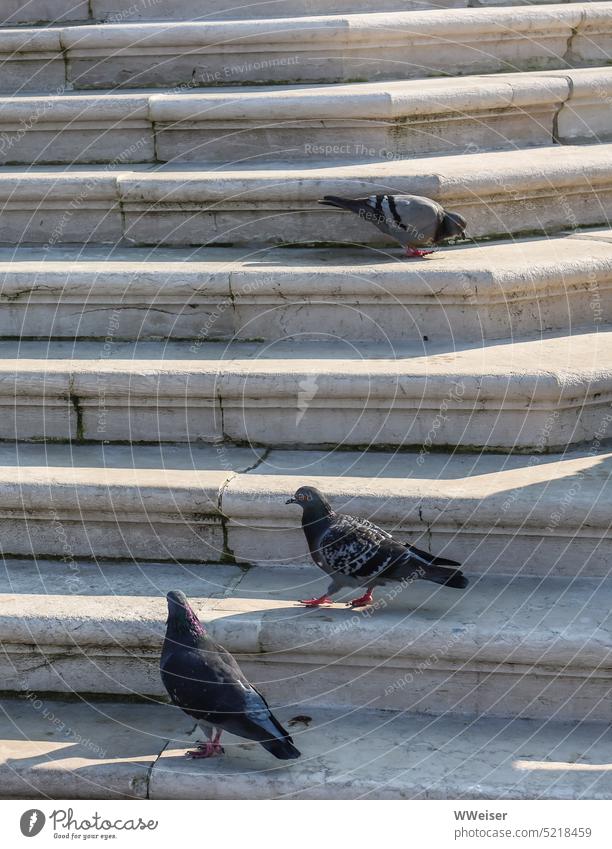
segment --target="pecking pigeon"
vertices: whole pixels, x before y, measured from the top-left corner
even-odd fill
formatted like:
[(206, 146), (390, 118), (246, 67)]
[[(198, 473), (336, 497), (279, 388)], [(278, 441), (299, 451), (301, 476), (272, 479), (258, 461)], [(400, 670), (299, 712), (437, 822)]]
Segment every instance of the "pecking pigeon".
[(301, 754), (294, 745), (291, 737), (272, 714), (264, 698), (246, 679), (232, 655), (208, 636), (182, 591), (172, 591), (167, 594), (168, 608), (167, 628), (161, 656), (160, 669), (162, 681), (172, 701), (199, 724), (208, 740), (198, 743), (198, 750), (186, 752), (188, 757), (203, 758), (214, 756), (223, 752), (219, 740), (224, 730), (246, 739), (258, 742), (277, 758), (285, 760), (299, 758)]
[(434, 252), (422, 250), (423, 247), (437, 244), (453, 237), (464, 236), (467, 224), (464, 218), (457, 213), (448, 212), (437, 202), (429, 198), (413, 195), (393, 195), (381, 194), (353, 200), (336, 196), (326, 196), (319, 203), (353, 212), (366, 221), (370, 222), (382, 232), (399, 242), (405, 248), (407, 257), (421, 257)]
[(315, 563), (330, 576), (331, 581), (324, 596), (301, 601), (308, 606), (313, 607), (332, 602), (331, 596), (345, 587), (367, 587), (365, 594), (349, 603), (352, 607), (364, 606), (372, 603), (372, 593), (376, 586), (408, 579), (419, 578), (462, 590), (469, 582), (458, 568), (460, 564), (452, 560), (434, 556), (409, 545), (395, 541), (390, 534), (367, 520), (335, 513), (322, 493), (314, 487), (302, 486), (286, 504), (295, 503), (303, 508), (302, 524), (311, 555)]

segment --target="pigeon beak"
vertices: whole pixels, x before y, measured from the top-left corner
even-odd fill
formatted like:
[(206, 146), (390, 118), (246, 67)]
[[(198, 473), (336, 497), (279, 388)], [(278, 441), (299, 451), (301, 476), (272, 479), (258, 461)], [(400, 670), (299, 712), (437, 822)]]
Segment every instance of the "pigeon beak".
[(292, 497), (285, 502), (285, 504), (295, 504), (297, 503), (296, 499)]

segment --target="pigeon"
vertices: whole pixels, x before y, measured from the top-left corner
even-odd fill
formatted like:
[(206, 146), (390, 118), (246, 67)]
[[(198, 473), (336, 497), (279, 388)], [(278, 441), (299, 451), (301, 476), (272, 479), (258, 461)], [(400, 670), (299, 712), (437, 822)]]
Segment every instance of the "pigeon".
[(187, 757), (206, 758), (224, 753), (219, 740), (223, 731), (258, 742), (268, 751), (281, 760), (295, 759), (301, 756), (289, 734), (272, 714), (264, 698), (246, 679), (232, 655), (209, 636), (182, 592), (173, 590), (167, 594), (168, 610), (167, 628), (161, 656), (160, 667), (162, 681), (173, 703), (196, 721), (205, 733), (207, 741), (198, 743), (197, 750), (186, 752)]
[(324, 205), (351, 211), (372, 224), (385, 234), (393, 238), (403, 246), (408, 257), (422, 257), (434, 252), (421, 249), (425, 246), (434, 245), (451, 238), (464, 236), (467, 223), (459, 213), (447, 212), (438, 202), (425, 197), (413, 195), (398, 195), (378, 194), (366, 198), (350, 199), (330, 195), (318, 202)]
[(324, 495), (316, 487), (302, 486), (286, 503), (302, 506), (302, 525), (312, 558), (317, 565), (330, 576), (331, 581), (323, 596), (300, 601), (309, 607), (315, 607), (332, 602), (332, 595), (347, 587), (366, 587), (366, 593), (348, 603), (352, 607), (371, 605), (373, 589), (379, 585), (419, 578), (457, 589), (466, 588), (468, 580), (458, 568), (460, 564), (452, 560), (432, 555), (417, 548), (394, 540), (391, 535), (368, 520), (334, 512)]

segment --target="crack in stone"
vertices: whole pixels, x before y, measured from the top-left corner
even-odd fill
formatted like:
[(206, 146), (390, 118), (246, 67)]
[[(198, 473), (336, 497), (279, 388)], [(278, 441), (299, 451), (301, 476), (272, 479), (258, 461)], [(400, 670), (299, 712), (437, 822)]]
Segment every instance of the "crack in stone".
[(244, 580), (251, 567), (247, 566), (239, 566), (240, 571), (228, 584), (221, 595), (217, 598), (216, 602), (212, 607), (213, 611), (217, 610), (219, 604), (223, 601), (229, 598), (233, 598), (239, 587)]
[(236, 558), (229, 545), (229, 531), (227, 523), (227, 518), (223, 511), (223, 500), (226, 489), (234, 478), (238, 476), (239, 472), (231, 472), (219, 488), (217, 499), (217, 508), (219, 512), (221, 520), (221, 525), (223, 540), (223, 548), (221, 562), (236, 564)]
[(23, 296), (38, 294), (41, 290), (45, 293), (58, 295), (62, 294), (63, 290), (57, 287), (47, 286), (43, 284), (38, 284), (35, 286), (15, 291), (9, 294), (0, 293), (0, 301), (9, 302), (19, 301)]
[(260, 466), (267, 458), (271, 450), (270, 448), (265, 448), (263, 452), (249, 465), (239, 471), (231, 472), (219, 488), (217, 499), (217, 507), (221, 520), (221, 526), (223, 537), (223, 549), (221, 562), (230, 563), (237, 565), (236, 557), (229, 545), (229, 535), (228, 518), (225, 514), (223, 508), (223, 503), (226, 490), (232, 481), (241, 475), (247, 474)]
[(561, 58), (563, 62), (565, 62), (567, 66), (572, 67), (572, 62), (573, 42), (576, 36), (585, 22), (587, 17), (587, 10), (582, 10), (580, 19), (574, 28), (572, 27), (566, 46), (566, 50)]
[(150, 114), (151, 107), (150, 98), (147, 102), (148, 115), (148, 119), (151, 123), (151, 128), (153, 144), (153, 158), (154, 162), (159, 163), (162, 161), (159, 156), (158, 145), (158, 135), (157, 122), (153, 121)]
[(69, 69), (70, 65), (69, 60), (68, 51), (63, 42), (62, 36), (60, 32), (60, 50), (62, 58), (64, 71), (64, 75), (63, 92), (59, 91), (56, 93), (60, 94), (73, 89), (73, 85), (69, 81)]
[(241, 472), (238, 474), (247, 474), (252, 471), (258, 468), (268, 457), (272, 450), (270, 447), (266, 447), (263, 451), (261, 455), (249, 466), (248, 466)]
[[(120, 311), (127, 311), (131, 310), (142, 311), (148, 314), (152, 312), (165, 314), (173, 316), (181, 316), (184, 314), (183, 309), (179, 307), (175, 310), (164, 309), (160, 307), (154, 307), (149, 305), (127, 304), (120, 304), (106, 307), (102, 306), (98, 307), (93, 307), (89, 309), (83, 309), (78, 313), (72, 313), (71, 315), (91, 314), (99, 312)], [(126, 337), (127, 341), (131, 341), (130, 337)], [(94, 338), (105, 338), (103, 337), (91, 337)]]
[(572, 98), (574, 91), (574, 85), (571, 76), (567, 75), (563, 75), (568, 84), (568, 92), (565, 98), (560, 103), (553, 116), (552, 125), (552, 140), (553, 144), (564, 144), (559, 135), (558, 122), (559, 118), (562, 111)]
[(83, 412), (79, 398), (74, 391), (74, 375), (70, 375), (69, 384), (68, 398), (74, 410), (76, 418), (76, 440), (81, 443), (84, 439), (84, 423)]
[(170, 746), (170, 740), (167, 739), (155, 758), (151, 763), (146, 772), (145, 783), (145, 791), (146, 789), (145, 797), (147, 800), (151, 798), (150, 794), (152, 774), (156, 765), (161, 758), (164, 752)]

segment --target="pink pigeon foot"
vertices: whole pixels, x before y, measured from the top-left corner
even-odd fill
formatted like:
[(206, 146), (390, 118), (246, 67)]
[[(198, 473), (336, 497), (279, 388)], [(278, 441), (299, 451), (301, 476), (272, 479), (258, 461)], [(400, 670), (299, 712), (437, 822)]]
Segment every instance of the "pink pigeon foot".
[(316, 607), (320, 606), (324, 604), (330, 604), (334, 602), (329, 596), (324, 595), (318, 598), (313, 598), (305, 600), (300, 600), (300, 602), (308, 607)]
[(197, 744), (198, 748), (194, 750), (190, 750), (185, 753), (185, 757), (192, 759), (197, 759), (214, 757), (217, 753), (213, 744), (209, 741), (205, 742), (200, 742)]
[(418, 258), (426, 256), (434, 253), (434, 250), (427, 250), (417, 249), (410, 247), (405, 247), (405, 253), (406, 257), (413, 258)]
[(352, 600), (349, 604), (350, 607), (361, 607), (366, 606), (372, 603), (372, 590), (368, 590), (363, 596)]
[(197, 759), (213, 757), (223, 754), (224, 750), (219, 741), (221, 736), (221, 732), (219, 730), (212, 741), (196, 741), (197, 749), (188, 751), (185, 753), (185, 757), (193, 759)]

